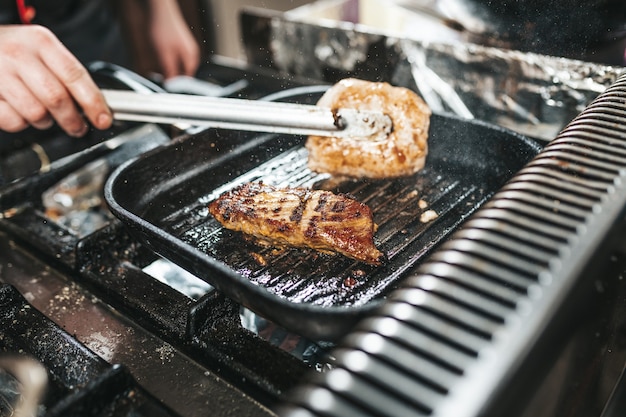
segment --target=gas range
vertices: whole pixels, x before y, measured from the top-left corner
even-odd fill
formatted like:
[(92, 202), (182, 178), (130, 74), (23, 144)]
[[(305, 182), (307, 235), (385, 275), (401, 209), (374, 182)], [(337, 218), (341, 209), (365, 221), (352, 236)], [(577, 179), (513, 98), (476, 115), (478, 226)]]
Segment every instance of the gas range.
[[(0, 222), (0, 315), (4, 332), (0, 335), (2, 406), (10, 409), (24, 390), (45, 390), (36, 415), (55, 416), (156, 415), (182, 417), (201, 415), (438, 415), (439, 410), (475, 410), (489, 406), (485, 415), (600, 415), (620, 377), (626, 351), (623, 337), (626, 263), (621, 246), (597, 237), (594, 253), (578, 252), (580, 263), (560, 264), (558, 255), (570, 255), (585, 232), (571, 220), (585, 213), (582, 199), (571, 208), (563, 194), (562, 217), (532, 205), (507, 207), (508, 195), (525, 192), (524, 184), (534, 185), (533, 195), (548, 196), (551, 191), (536, 177), (530, 181), (511, 181), (492, 199), (485, 197), (481, 209), (443, 243), (419, 269), (406, 272), (406, 278), (381, 306), (336, 342), (314, 341), (284, 329), (250, 311), (206, 283), (157, 255), (109, 211), (102, 200), (102, 187), (111, 171), (135, 156), (159, 152), (162, 147), (203, 137), (205, 132), (142, 124), (116, 126), (115, 132), (105, 132), (88, 147), (27, 178), (28, 187), (5, 186), (3, 198), (17, 209), (5, 211)], [(259, 70), (210, 63), (199, 76), (225, 86), (244, 80), (232, 97), (257, 98), (312, 82)], [(611, 182), (605, 168), (588, 169), (597, 163), (561, 155), (562, 149), (573, 150), (567, 133), (522, 175), (535, 176), (539, 165), (575, 170), (585, 189), (576, 193), (595, 198), (592, 213), (605, 203), (596, 176)], [(550, 293), (550, 279), (568, 281), (567, 275), (547, 275), (544, 270), (557, 267), (578, 277), (565, 292)], [(524, 334), (520, 316), (528, 317), (528, 333), (507, 343), (511, 327)], [(620, 161), (620, 131), (609, 136), (619, 155), (599, 158)], [(608, 98), (608, 108), (618, 107), (621, 83)], [(18, 378), (23, 372), (45, 374), (45, 382)], [(504, 345), (518, 356), (499, 356)], [(542, 229), (541, 216), (556, 224)], [(471, 398), (471, 383), (482, 389)], [(542, 299), (553, 298), (560, 302), (542, 304)], [(619, 206), (608, 214), (618, 219)], [(597, 220), (597, 230), (608, 226)]]

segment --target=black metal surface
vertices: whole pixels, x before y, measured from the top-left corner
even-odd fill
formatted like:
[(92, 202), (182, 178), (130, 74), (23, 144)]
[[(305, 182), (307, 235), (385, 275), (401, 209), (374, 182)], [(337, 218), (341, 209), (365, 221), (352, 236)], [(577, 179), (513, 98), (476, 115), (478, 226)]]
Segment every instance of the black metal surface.
[[(129, 299), (138, 298), (155, 287), (146, 286), (147, 276), (131, 285), (120, 285), (126, 277), (121, 271), (117, 281), (112, 275), (118, 271), (101, 269), (102, 275), (94, 276), (108, 286), (107, 291), (97, 292), (98, 287), (87, 285), (78, 276), (67, 271), (59, 271), (49, 267), (7, 238), (5, 234), (0, 234), (0, 282), (9, 283), (28, 299), (32, 311), (38, 311), (50, 320), (31, 320), (31, 314), (12, 317), (14, 326), (5, 328), (1, 336), (8, 342), (14, 339), (24, 341), (19, 346), (13, 342), (7, 351), (14, 354), (19, 348), (28, 353), (33, 350), (21, 346), (35, 341), (37, 334), (48, 334), (53, 321), (62, 329), (69, 347), (85, 345), (106, 368), (122, 363), (143, 388), (181, 416), (203, 416), (209, 408), (215, 416), (243, 415), (252, 416), (266, 416), (271, 414), (264, 405), (253, 399), (259, 384), (239, 361), (237, 353), (230, 347), (228, 338), (237, 339), (237, 332), (215, 323), (215, 317), (234, 323), (231, 316), (220, 315), (218, 303), (206, 303), (206, 309), (215, 311), (214, 315), (200, 313), (196, 319), (203, 332), (214, 332), (223, 338), (218, 340), (202, 337), (199, 331), (186, 343), (196, 345), (196, 349), (181, 353), (181, 342), (166, 331), (147, 331), (135, 321), (146, 323), (153, 321), (150, 329), (156, 328), (164, 322), (159, 320), (159, 313), (163, 300), (151, 310), (133, 313), (119, 301), (120, 293), (133, 292)], [(239, 342), (250, 362), (263, 357), (266, 367), (279, 363), (281, 367), (273, 374), (280, 374), (283, 368), (292, 369), (291, 362), (299, 362), (286, 353), (270, 347), (250, 334), (248, 347)], [(51, 344), (45, 352), (52, 362), (64, 364), (73, 360), (70, 349)], [(170, 305), (178, 304), (184, 318), (185, 297), (168, 287), (169, 292), (159, 294), (171, 298)], [(76, 374), (91, 382), (92, 367), (81, 368), (75, 365)], [(217, 349), (224, 349), (220, 362), (206, 359)], [(231, 372), (232, 384), (219, 376)], [(64, 378), (61, 383), (68, 386), (73, 382)], [(31, 355), (36, 359), (43, 353), (38, 351)], [(20, 329), (27, 329), (26, 334), (18, 333)], [(93, 395), (97, 395), (98, 389), (94, 388)], [(281, 377), (269, 375), (275, 380)], [(266, 353), (257, 356), (257, 351)], [(269, 392), (272, 387), (263, 387)], [(267, 404), (273, 403), (264, 398)]]
[[(565, 394), (582, 390), (594, 396), (586, 402), (575, 394), (559, 404), (552, 414), (538, 408), (527, 415), (599, 415), (623, 369), (626, 347), (623, 341), (624, 271), (623, 245), (626, 190), (624, 179), (626, 175), (626, 79), (624, 75), (592, 103), (488, 201), (391, 295), (382, 308), (359, 324), (337, 349), (337, 370), (310, 378), (308, 389), (300, 388), (292, 399), (310, 414), (343, 416), (348, 405), (380, 416), (484, 416), (521, 415), (548, 369), (564, 356), (563, 347), (584, 334), (577, 351), (592, 363), (566, 368), (569, 381)], [(602, 362), (613, 360), (616, 368), (604, 387), (586, 387), (596, 383)], [(603, 319), (608, 321), (611, 335), (593, 331)], [(298, 407), (285, 409), (284, 416), (300, 416)], [(596, 349), (609, 350), (611, 358), (598, 354)], [(319, 404), (320, 391), (327, 400)], [(410, 374), (408, 382), (398, 382)]]
[[(0, 187), (0, 216), (11, 220), (1, 225), (6, 229), (11, 230), (15, 237), (19, 237), (30, 243), (43, 254), (74, 268), (75, 249), (80, 237), (75, 233), (56, 223), (48, 217), (42, 201), (42, 193), (69, 174), (99, 158), (104, 158), (110, 171), (127, 159), (167, 142), (170, 138), (154, 125), (142, 125), (123, 132), (106, 141), (98, 143), (77, 153), (62, 158), (52, 163), (48, 171), (40, 174), (32, 174)], [(107, 141), (116, 141), (113, 145)], [(108, 214), (112, 221), (112, 216)]]
[(624, 374), (622, 374), (609, 400), (606, 405), (605, 409), (603, 410), (602, 417), (617, 417), (621, 416), (626, 408), (626, 379), (624, 378)]
[[(282, 397), (285, 415), (404, 415), (428, 413), (429, 407), (453, 393), (448, 388), (482, 352), (513, 306), (515, 297), (524, 292), (524, 281), (515, 280), (505, 267), (486, 279), (475, 271), (462, 277), (447, 277), (451, 269), (432, 269), (437, 278), (406, 282), (419, 287), (394, 298), (374, 316), (351, 330), (330, 367), (323, 363), (328, 375), (314, 371), (310, 365), (271, 345), (242, 326), (239, 305), (216, 291), (194, 300), (148, 275), (141, 268), (159, 257), (113, 218), (109, 226), (81, 239), (42, 213), (38, 195), (29, 195), (22, 212), (0, 222), (0, 282), (13, 284), (24, 297), (20, 297), (10, 286), (9, 296), (0, 295), (0, 352), (26, 351), (41, 355), (52, 369), (64, 368), (69, 360), (65, 353), (79, 349), (78, 363), (89, 365), (83, 370), (70, 363), (72, 371), (50, 387), (57, 396), (46, 398), (49, 415), (249, 415), (269, 416)], [(546, 399), (530, 404), (522, 396), (499, 397), (506, 407), (497, 415), (510, 414), (505, 405), (516, 403), (516, 412), (528, 411), (524, 416), (593, 416), (619, 375), (624, 358), (624, 258), (618, 267), (584, 288), (592, 292), (597, 304), (580, 303), (573, 306), (586, 320), (575, 323), (579, 335), (573, 348), (555, 358), (542, 349), (528, 369), (549, 370), (560, 381), (536, 385)], [(272, 138), (213, 131), (175, 141), (168, 149), (173, 152), (148, 156), (148, 161), (164, 164), (159, 170), (147, 163), (139, 181), (151, 178), (158, 187), (171, 186), (141, 194), (129, 187), (137, 202), (156, 205), (147, 211), (156, 217), (199, 199), (216, 180), (233, 181), (228, 173), (205, 177), (204, 173), (235, 165), (235, 170), (258, 172), (258, 165), (273, 156), (286, 157), (289, 146), (301, 147), (300, 138), (282, 138), (275, 144)], [(459, 123), (453, 148), (464, 152), (448, 152), (457, 171), (439, 171), (442, 177), (472, 177), (478, 170), (475, 152), (487, 167), (486, 176), (497, 168), (492, 186), (513, 175), (507, 157), (520, 164), (514, 153), (506, 153), (507, 140), (487, 149), (462, 142), (466, 123)], [(484, 229), (528, 216), (540, 227), (536, 236), (523, 227), (508, 226), (502, 234), (515, 236), (517, 261), (538, 253), (524, 249), (530, 235), (544, 252), (542, 260), (558, 252), (550, 242), (552, 228), (542, 228), (535, 208), (526, 206), (508, 219), (480, 219), (472, 224)], [(516, 258), (492, 256), (502, 241), (498, 233), (475, 234), (470, 230), (461, 235), (461, 245), (436, 246), (447, 256), (458, 250), (477, 258), (482, 267)], [(264, 74), (218, 66), (201, 71), (229, 83), (241, 77), (256, 81), (240, 93), (244, 97), (258, 97), (294, 84), (294, 79), (276, 77), (265, 83)], [(619, 126), (614, 117), (580, 124), (579, 129), (595, 136), (607, 137), (607, 128)], [(571, 229), (573, 219), (580, 218), (579, 203), (558, 205), (557, 225)], [(546, 184), (579, 195), (598, 196), (595, 190), (565, 184), (557, 177)], [(54, 353), (36, 347), (50, 330), (53, 334), (50, 346), (61, 337), (69, 341), (67, 352), (60, 343)], [(333, 188), (357, 186), (357, 194), (365, 196), (372, 183), (333, 184)], [(518, 378), (507, 385), (515, 394), (534, 385)], [(567, 179), (587, 186), (590, 169), (586, 168)], [(544, 158), (545, 165), (567, 167), (558, 154)], [(488, 243), (471, 252), (467, 242), (488, 236)], [(384, 187), (388, 196), (401, 195), (401, 183)], [(292, 392), (287, 391), (302, 382), (308, 370), (312, 376), (309, 383)], [(240, 238), (227, 243), (243, 258)], [(165, 408), (140, 394), (143, 390), (167, 404)], [(409, 310), (428, 294), (435, 295), (420, 304), (418, 316)], [(562, 326), (543, 342), (550, 344), (565, 330)], [(457, 205), (449, 211), (464, 217), (467, 208)], [(491, 194), (492, 190), (473, 190), (478, 200)], [(37, 315), (20, 311), (40, 311), (59, 326)], [(464, 187), (439, 187), (453, 194)], [(428, 257), (440, 267), (445, 260), (441, 257)], [(348, 305), (347, 310), (364, 311), (361, 305)], [(296, 319), (309, 312), (297, 307)], [(493, 156), (505, 159), (491, 167)], [(622, 158), (619, 148), (609, 159)], [(475, 200), (463, 200), (474, 211)], [(484, 392), (476, 386), (472, 398)], [(308, 180), (289, 177), (288, 183)], [(165, 169), (178, 166), (169, 177)], [(255, 153), (256, 146), (271, 154)], [(622, 403), (616, 390), (615, 406)], [(158, 206), (170, 192), (164, 208)], [(412, 185), (427, 185), (423, 178)], [(79, 379), (81, 386), (67, 388)], [(419, 245), (410, 243), (407, 253)], [(613, 149), (615, 141), (602, 146)], [(502, 207), (490, 206), (492, 214)]]
[(106, 416), (110, 415), (123, 416), (175, 416), (172, 412), (138, 386), (132, 377), (124, 367), (110, 365), (30, 305), (14, 287), (5, 284), (0, 287), (0, 318), (3, 330), (0, 339), (0, 353), (15, 352), (35, 358), (43, 364), (47, 371), (49, 381), (42, 404), (48, 416)]
[(176, 346), (200, 363), (216, 371), (219, 376), (263, 403), (274, 403), (280, 393), (288, 389), (309, 370), (312, 364), (303, 362), (283, 350), (268, 345), (241, 325), (239, 306), (212, 290), (197, 300), (192, 299), (146, 273), (142, 269), (158, 258), (153, 252), (138, 244), (118, 222), (78, 242), (76, 264), (81, 266), (79, 280), (121, 312), (155, 334)]
[(27, 147), (10, 152), (8, 155), (0, 154), (0, 186), (18, 179), (32, 174), (36, 172), (45, 172), (49, 167), (50, 163), (68, 155), (76, 153), (101, 141), (103, 138), (91, 130), (87, 136), (78, 140), (68, 141), (62, 132), (54, 133), (50, 132), (50, 136), (43, 139)]
[[(425, 170), (417, 175), (398, 180), (368, 181), (339, 181), (311, 173), (306, 167), (306, 154), (301, 137), (254, 135), (217, 131), (208, 131), (196, 137), (190, 137), (124, 166), (112, 175), (104, 194), (113, 212), (127, 224), (137, 237), (149, 247), (215, 286), (225, 294), (274, 322), (314, 340), (331, 340), (341, 335), (372, 309), (409, 269), (419, 263), (513, 174), (538, 152), (540, 145), (522, 136), (478, 122), (470, 122), (448, 116), (434, 115), (431, 122), (429, 159)], [(370, 206), (379, 225), (375, 241), (390, 259), (386, 266), (375, 268), (337, 257), (298, 250), (289, 250), (278, 255), (246, 243), (240, 236), (223, 231), (214, 219), (207, 216), (206, 206), (218, 189), (222, 191), (244, 181), (253, 180), (292, 186), (304, 185), (331, 189), (353, 195)], [(440, 216), (432, 222), (420, 222), (419, 217), (426, 209), (419, 206), (419, 200), (425, 201)], [(258, 255), (266, 261), (259, 264)]]
[[(0, 189), (0, 212), (6, 212), (7, 210), (16, 209), (19, 204), (35, 201), (46, 190), (66, 176), (87, 164), (110, 153), (123, 144), (123, 140), (118, 140), (119, 136), (112, 139), (98, 143), (86, 149), (60, 159), (52, 163), (47, 171), (42, 173), (33, 173), (10, 183)], [(115, 145), (111, 141), (116, 141)]]

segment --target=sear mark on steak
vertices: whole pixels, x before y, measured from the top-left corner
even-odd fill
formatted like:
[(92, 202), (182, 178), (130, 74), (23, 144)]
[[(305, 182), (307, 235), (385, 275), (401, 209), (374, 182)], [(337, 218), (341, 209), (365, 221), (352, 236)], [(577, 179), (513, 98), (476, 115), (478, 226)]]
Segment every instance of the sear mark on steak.
[(374, 246), (373, 237), (376, 228), (371, 211), (368, 206), (342, 194), (335, 194), (329, 191), (300, 188), (279, 188), (259, 182), (244, 184), (224, 193), (208, 205), (209, 211), (226, 229), (238, 231), (255, 238), (262, 244), (269, 246), (311, 248), (324, 253), (339, 253), (350, 258), (374, 265), (381, 265), (386, 259), (385, 255)]

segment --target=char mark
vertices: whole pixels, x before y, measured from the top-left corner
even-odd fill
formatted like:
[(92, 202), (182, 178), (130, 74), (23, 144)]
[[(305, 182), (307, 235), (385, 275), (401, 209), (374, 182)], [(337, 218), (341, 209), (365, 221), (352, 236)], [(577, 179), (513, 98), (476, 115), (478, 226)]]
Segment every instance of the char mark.
[(300, 223), (302, 219), (307, 203), (308, 203), (309, 197), (308, 193), (303, 195), (298, 195), (299, 199), (299, 203), (298, 206), (294, 209), (290, 215), (290, 221), (292, 221), (296, 223)]

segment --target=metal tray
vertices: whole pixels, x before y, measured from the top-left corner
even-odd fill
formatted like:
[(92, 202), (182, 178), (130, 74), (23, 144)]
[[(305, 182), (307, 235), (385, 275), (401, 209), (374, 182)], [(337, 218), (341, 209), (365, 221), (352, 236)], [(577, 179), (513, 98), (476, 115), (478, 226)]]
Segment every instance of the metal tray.
[[(315, 340), (335, 341), (384, 300), (387, 294), (510, 178), (540, 151), (541, 146), (525, 136), (478, 121), (469, 121), (446, 115), (433, 114), (431, 121), (427, 162), (424, 170), (407, 178), (371, 181), (367, 180), (341, 180), (310, 172), (306, 166), (307, 156), (303, 137), (283, 135), (211, 130), (185, 137), (128, 162), (112, 173), (105, 187), (105, 197), (113, 213), (127, 225), (138, 240), (159, 254), (199, 277), (247, 308), (289, 330)], [(389, 260), (384, 266), (374, 267), (336, 255), (328, 255), (305, 249), (276, 250), (258, 246), (237, 233), (225, 230), (207, 211), (207, 204), (224, 191), (244, 182), (261, 180), (269, 184), (322, 188), (349, 194), (370, 206), (378, 227), (374, 243), (387, 254)], [(270, 98), (308, 104), (316, 101), (320, 94), (320, 87), (289, 90)], [(420, 217), (426, 210), (434, 210), (438, 217), (429, 221)]]

